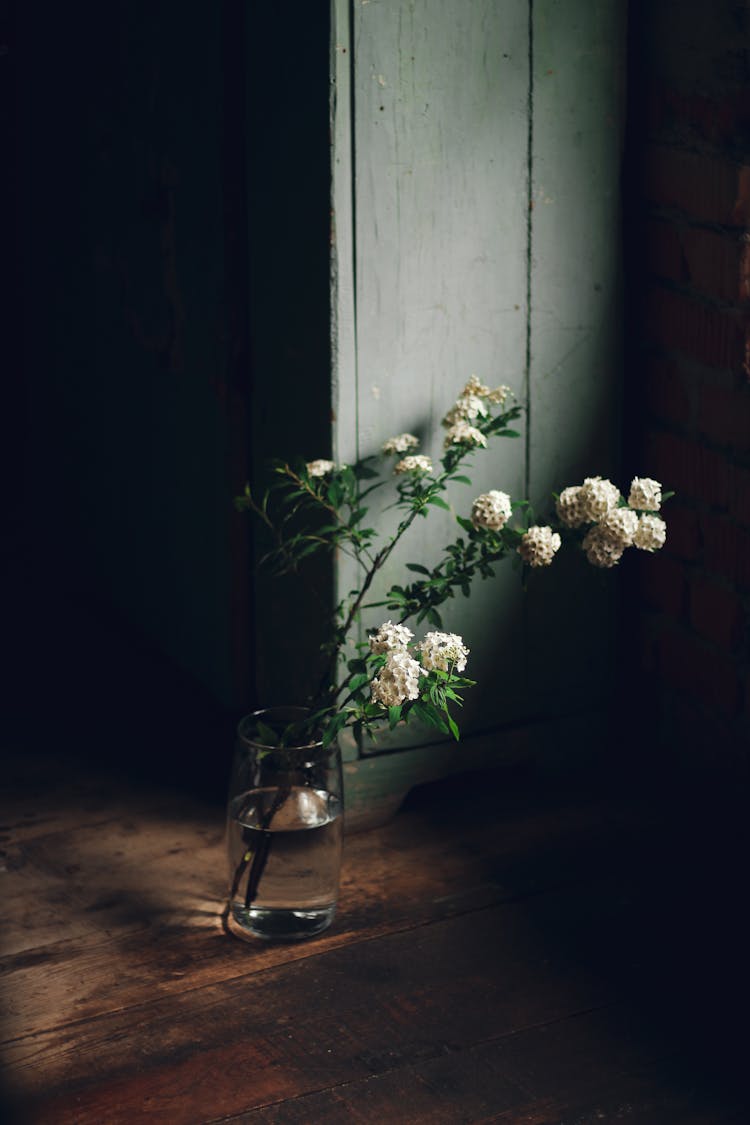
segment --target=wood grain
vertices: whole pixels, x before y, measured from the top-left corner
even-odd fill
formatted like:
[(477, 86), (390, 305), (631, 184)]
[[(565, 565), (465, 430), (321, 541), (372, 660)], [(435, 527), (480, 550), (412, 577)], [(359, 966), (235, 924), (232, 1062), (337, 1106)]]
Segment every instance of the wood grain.
[[(737, 1118), (738, 1093), (709, 1072), (710, 1042), (691, 1019), (700, 989), (681, 1001), (682, 973), (693, 957), (688, 944), (675, 959), (672, 930), (681, 932), (684, 887), (676, 883), (673, 901), (657, 902), (680, 841), (658, 807), (522, 770), (497, 770), (442, 782), (415, 796), (391, 825), (348, 838), (339, 916), (331, 931), (310, 942), (291, 945), (243, 944), (222, 934), (218, 921), (224, 875), (220, 808), (192, 799), (128, 790), (89, 767), (88, 782), (99, 792), (95, 818), (74, 828), (62, 808), (50, 831), (26, 834), (19, 792), (3, 808), (7, 823), (21, 825), (8, 848), (24, 861), (11, 874), (18, 881), (9, 912), (11, 947), (2, 960), (3, 1077), (12, 1099), (5, 1117), (28, 1125), (163, 1122), (190, 1125), (223, 1121), (556, 1122), (613, 1119), (723, 1125)], [(721, 1023), (704, 1002), (706, 1024), (714, 1040)], [(12, 915), (27, 901), (25, 941)], [(75, 795), (75, 766), (67, 771)]]

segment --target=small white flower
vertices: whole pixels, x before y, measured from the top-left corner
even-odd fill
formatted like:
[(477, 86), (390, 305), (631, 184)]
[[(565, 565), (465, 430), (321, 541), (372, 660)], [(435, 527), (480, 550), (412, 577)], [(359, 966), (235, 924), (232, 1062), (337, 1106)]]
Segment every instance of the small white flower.
[(597, 477), (586, 478), (580, 489), (579, 498), (581, 504), (585, 522), (597, 522), (611, 509), (616, 507), (621, 497), (618, 489), (611, 481)]
[(662, 486), (659, 482), (650, 478), (636, 478), (632, 479), (628, 501), (629, 508), (654, 512), (659, 510), (662, 502)]
[(415, 436), (409, 433), (402, 433), (386, 440), (382, 446), (382, 453), (386, 455), (404, 453), (410, 450), (415, 449), (419, 446), (419, 439)]
[(394, 624), (389, 620), (382, 624), (377, 631), (369, 636), (369, 643), (371, 651), (377, 655), (397, 651), (406, 651), (408, 645), (415, 635), (404, 625)]
[(419, 677), (425, 674), (419, 663), (403, 650), (389, 653), (386, 663), (371, 683), (371, 698), (385, 707), (396, 706), (407, 700), (417, 699), (419, 695)]
[(328, 460), (318, 459), (307, 463), (306, 467), (309, 477), (322, 477), (334, 471), (335, 467), (335, 462)]
[(533, 567), (538, 567), (550, 565), (556, 552), (560, 548), (561, 542), (560, 535), (547, 526), (531, 526), (523, 536), (517, 550), (524, 562)]
[(622, 556), (624, 549), (620, 542), (609, 533), (606, 528), (601, 525), (596, 525), (589, 530), (583, 540), (582, 547), (590, 564), (600, 568), (610, 568), (616, 565)]
[(447, 449), (452, 445), (457, 444), (462, 445), (486, 447), (487, 443), (486, 437), (481, 431), (464, 421), (458, 421), (448, 429), (443, 446)]
[(401, 474), (410, 472), (431, 473), (433, 468), (432, 462), (429, 456), (423, 455), (410, 455), (400, 460), (395, 466), (393, 471), (397, 474)]
[(572, 486), (564, 489), (556, 502), (556, 510), (558, 517), (565, 526), (572, 528), (577, 528), (586, 521), (586, 513), (580, 495), (582, 486)]
[(485, 396), (490, 403), (497, 405), (504, 405), (507, 399), (513, 395), (511, 388), (506, 385), (501, 385), (491, 390)]
[(476, 374), (472, 374), (461, 393), (461, 397), (473, 395), (483, 398), (488, 397), (491, 393), (490, 388), (479, 380)]
[(492, 490), (479, 496), (473, 502), (471, 512), (471, 520), (475, 528), (484, 528), (496, 531), (502, 529), (512, 513), (510, 495), (498, 490)]
[(639, 549), (652, 552), (661, 548), (666, 540), (666, 523), (660, 516), (646, 514), (639, 517), (638, 522), (638, 527), (633, 538), (633, 545)]
[(449, 427), (460, 421), (472, 421), (479, 417), (485, 417), (488, 413), (488, 409), (481, 397), (475, 394), (462, 394), (457, 400), (455, 404), (443, 419), (442, 426)]
[(599, 525), (622, 549), (631, 546), (638, 526), (638, 518), (637, 513), (628, 508), (613, 508), (604, 516)]
[(421, 662), (424, 669), (448, 671), (450, 664), (454, 667), (456, 671), (461, 672), (465, 669), (467, 660), (470, 650), (465, 646), (461, 637), (456, 634), (432, 631), (427, 633), (417, 647), (421, 655)]

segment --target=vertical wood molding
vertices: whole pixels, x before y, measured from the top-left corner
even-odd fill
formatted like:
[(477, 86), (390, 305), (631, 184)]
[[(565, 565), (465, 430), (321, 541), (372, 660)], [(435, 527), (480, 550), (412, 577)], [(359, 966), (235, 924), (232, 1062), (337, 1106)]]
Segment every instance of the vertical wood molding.
[(332, 153), (331, 220), (331, 318), (333, 451), (337, 462), (354, 462), (358, 456), (356, 310), (355, 277), (355, 230), (354, 215), (355, 153), (353, 140), (352, 85), (352, 53), (350, 7), (349, 0), (331, 0), (331, 93), (330, 100)]

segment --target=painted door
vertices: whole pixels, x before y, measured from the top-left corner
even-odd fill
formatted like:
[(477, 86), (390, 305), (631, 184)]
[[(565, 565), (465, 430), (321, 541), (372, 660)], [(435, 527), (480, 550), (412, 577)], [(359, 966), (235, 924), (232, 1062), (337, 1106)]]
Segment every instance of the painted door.
[[(474, 496), (493, 487), (532, 501), (540, 516), (551, 507), (551, 492), (595, 474), (616, 474), (620, 285), (618, 188), (622, 127), (625, 0), (353, 0), (334, 0), (332, 36), (334, 446), (337, 459), (347, 461), (376, 452), (384, 439), (404, 430), (421, 435), (423, 451), (440, 457), (442, 417), (472, 372), (491, 385), (509, 383), (525, 408), (523, 435), (474, 456), (471, 488), (457, 484), (449, 499), (456, 514), (467, 514)], [(614, 586), (571, 556), (522, 586), (520, 573), (505, 561), (496, 575), (446, 607), (445, 627), (461, 634), (471, 649), (470, 674), (480, 682), (465, 704), (462, 747), (436, 746), (431, 732), (398, 731), (377, 746), (349, 747), (351, 786), (360, 804), (381, 789), (492, 759), (516, 746), (561, 737), (564, 730), (593, 730), (606, 692), (614, 632)], [(403, 562), (434, 560), (457, 530), (452, 513), (437, 511), (421, 522), (382, 576), (381, 591), (403, 574)], [(352, 587), (354, 576), (343, 561), (336, 576), (341, 592)], [(404, 751), (378, 761), (370, 755), (397, 748)]]

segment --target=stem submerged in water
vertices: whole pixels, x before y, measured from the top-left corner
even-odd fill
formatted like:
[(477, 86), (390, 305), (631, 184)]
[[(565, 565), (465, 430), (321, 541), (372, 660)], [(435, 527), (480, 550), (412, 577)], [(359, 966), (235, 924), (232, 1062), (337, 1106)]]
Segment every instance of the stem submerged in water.
[(235, 871), (229, 895), (228, 909), (230, 909), (239, 888), (244, 873), (249, 863), (250, 869), (244, 899), (245, 909), (249, 909), (257, 897), (261, 879), (269, 858), (272, 844), (271, 822), (291, 794), (291, 785), (287, 783), (278, 788), (274, 799), (259, 828), (263, 834), (254, 852), (245, 852)]

